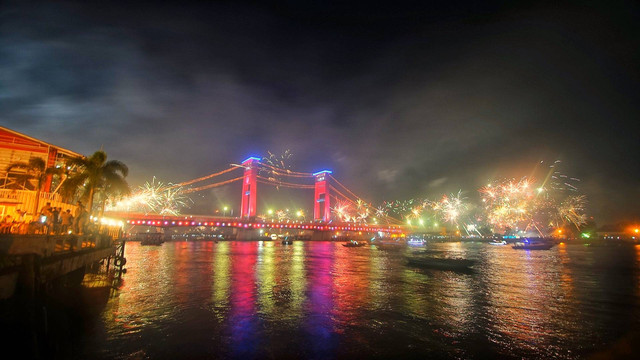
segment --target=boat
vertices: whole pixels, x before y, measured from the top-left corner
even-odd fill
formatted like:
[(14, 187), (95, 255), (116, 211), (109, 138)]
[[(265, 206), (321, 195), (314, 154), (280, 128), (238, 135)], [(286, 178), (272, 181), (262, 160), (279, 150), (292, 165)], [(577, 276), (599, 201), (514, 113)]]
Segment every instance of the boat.
[(142, 245), (160, 245), (165, 242), (163, 238), (164, 234), (160, 233), (143, 233), (138, 235), (142, 237), (141, 244)]
[(359, 242), (354, 240), (350, 240), (352, 241), (342, 244), (345, 247), (361, 247), (365, 245), (365, 242)]
[(426, 240), (419, 238), (409, 238), (411, 239), (407, 240), (407, 245), (415, 247), (425, 246), (426, 244)]
[(293, 239), (287, 236), (288, 237), (286, 237), (282, 240), (282, 244), (285, 245), (289, 245), (293, 244)]
[(437, 270), (468, 272), (474, 270), (470, 267), (475, 264), (475, 260), (467, 259), (450, 258), (428, 257), (407, 257), (408, 264), (415, 267)]
[(523, 240), (515, 243), (512, 246), (513, 249), (536, 250), (549, 250), (554, 246), (554, 242), (541, 238), (526, 238)]
[(496, 245), (498, 246), (505, 245), (508, 243), (504, 240), (500, 241), (495, 240), (488, 243), (491, 245)]
[(395, 242), (393, 243), (377, 243), (375, 244), (376, 248), (380, 250), (391, 251), (399, 251), (407, 247), (406, 246), (406, 245), (402, 243)]

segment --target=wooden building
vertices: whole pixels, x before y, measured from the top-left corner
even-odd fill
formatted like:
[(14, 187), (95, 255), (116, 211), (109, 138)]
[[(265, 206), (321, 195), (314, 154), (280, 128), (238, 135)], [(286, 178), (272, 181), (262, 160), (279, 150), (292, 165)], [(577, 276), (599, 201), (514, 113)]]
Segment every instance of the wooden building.
[[(84, 155), (72, 151), (43, 141), (4, 127), (0, 126), (0, 221), (7, 214), (15, 216), (18, 208), (33, 214), (34, 208), (29, 204), (35, 204), (36, 188), (35, 181), (25, 181), (18, 171), (7, 172), (7, 168), (10, 164), (18, 162), (28, 162), (30, 158), (35, 157), (43, 159), (48, 167), (64, 166), (66, 160)], [(65, 204), (56, 193), (57, 184), (53, 183), (52, 178), (49, 177), (42, 188), (40, 193), (39, 208), (50, 201), (54, 207), (73, 208), (73, 205)]]

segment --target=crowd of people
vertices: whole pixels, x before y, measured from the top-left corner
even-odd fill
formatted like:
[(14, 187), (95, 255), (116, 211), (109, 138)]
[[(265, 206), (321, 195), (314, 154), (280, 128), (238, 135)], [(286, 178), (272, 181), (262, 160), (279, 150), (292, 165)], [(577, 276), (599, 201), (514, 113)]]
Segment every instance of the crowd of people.
[(85, 234), (89, 223), (89, 213), (79, 200), (73, 214), (70, 209), (64, 210), (60, 207), (52, 207), (50, 202), (46, 203), (35, 217), (27, 215), (26, 211), (16, 209), (16, 217), (9, 214), (5, 215), (0, 224), (0, 233), (25, 234), (44, 234), (57, 235), (74, 233), (80, 235)]

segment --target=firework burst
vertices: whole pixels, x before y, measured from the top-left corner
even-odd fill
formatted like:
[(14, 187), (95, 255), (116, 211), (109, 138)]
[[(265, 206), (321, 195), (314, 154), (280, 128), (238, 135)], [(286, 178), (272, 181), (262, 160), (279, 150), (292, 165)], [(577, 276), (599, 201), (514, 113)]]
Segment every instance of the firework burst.
[(585, 208), (586, 204), (586, 196), (582, 195), (576, 196), (570, 196), (560, 203), (560, 204), (557, 208), (557, 214), (559, 218), (562, 222), (569, 223), (573, 225), (577, 228), (579, 228), (587, 223), (587, 217), (584, 213)]
[(533, 215), (536, 211), (538, 204), (536, 195), (532, 186), (533, 180), (528, 178), (523, 178), (518, 181), (512, 180), (508, 180), (500, 182), (495, 182), (484, 187), (479, 190), (483, 202), (485, 207), (487, 220), (492, 225), (502, 228), (513, 228), (522, 227), (527, 228), (533, 219)]
[(432, 208), (445, 221), (454, 224), (458, 224), (458, 219), (465, 213), (468, 208), (468, 204), (465, 202), (466, 198), (462, 197), (461, 190), (457, 194), (443, 195), (440, 201), (432, 203)]
[[(269, 166), (266, 167), (261, 167), (260, 171), (267, 176), (269, 180), (276, 182), (276, 183), (282, 181), (282, 175), (291, 173), (291, 169), (289, 164), (289, 160), (293, 155), (290, 150), (286, 150), (283, 154), (279, 155), (267, 151), (269, 157), (263, 157), (261, 162)], [(279, 186), (277, 184), (275, 188), (279, 190)]]
[(176, 186), (171, 184), (166, 185), (159, 181), (154, 177), (151, 182), (147, 182), (131, 195), (108, 207), (109, 210), (116, 211), (141, 212), (148, 214), (173, 215), (179, 215), (182, 208), (188, 208), (190, 203), (192, 202), (190, 198), (184, 195), (184, 189), (180, 186)]
[(550, 168), (547, 178), (540, 184), (536, 184), (535, 180), (530, 178), (523, 178), (519, 181), (509, 180), (495, 182), (479, 189), (484, 207), (486, 219), (488, 223), (499, 228), (508, 229), (534, 229), (542, 235), (546, 226), (557, 227), (568, 223), (578, 228), (586, 223), (586, 215), (584, 214), (586, 199), (585, 195), (576, 195), (577, 187), (570, 182), (580, 181), (561, 174), (555, 169), (560, 161), (556, 161)]
[(352, 214), (352, 210), (348, 203), (338, 201), (334, 207), (332, 209), (334, 216), (341, 221), (346, 222), (351, 222), (354, 217)]

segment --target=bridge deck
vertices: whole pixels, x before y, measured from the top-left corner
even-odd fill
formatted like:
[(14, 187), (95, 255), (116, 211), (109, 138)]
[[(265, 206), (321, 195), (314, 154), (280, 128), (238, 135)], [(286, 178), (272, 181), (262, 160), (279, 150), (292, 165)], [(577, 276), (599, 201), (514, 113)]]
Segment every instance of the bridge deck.
[(287, 222), (267, 221), (263, 221), (259, 219), (254, 219), (192, 215), (168, 216), (149, 214), (121, 213), (108, 213), (104, 216), (119, 219), (131, 225), (139, 225), (163, 227), (198, 226), (221, 227), (226, 227), (250, 229), (293, 229), (317, 231), (351, 231), (374, 232), (382, 232), (400, 234), (405, 232), (403, 226), (393, 225), (382, 225), (360, 224), (336, 222), (305, 222), (291, 221)]

